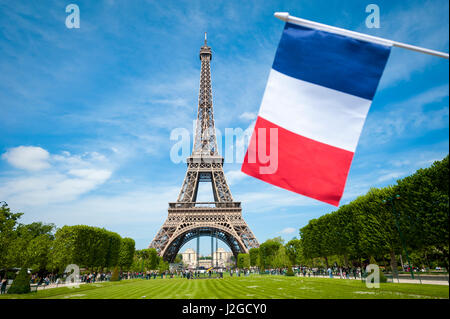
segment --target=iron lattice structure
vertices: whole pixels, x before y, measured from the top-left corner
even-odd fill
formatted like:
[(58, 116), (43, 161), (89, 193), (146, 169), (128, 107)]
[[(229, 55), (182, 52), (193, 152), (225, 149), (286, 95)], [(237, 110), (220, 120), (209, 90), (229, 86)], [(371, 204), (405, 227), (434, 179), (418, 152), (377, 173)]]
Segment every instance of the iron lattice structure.
[[(217, 145), (214, 122), (212, 97), (210, 64), (212, 56), (211, 48), (207, 44), (205, 34), (205, 42), (200, 51), (201, 68), (198, 112), (193, 150), (191, 156), (187, 158), (187, 170), (182, 187), (176, 202), (169, 203), (168, 216), (165, 222), (151, 243), (149, 248), (155, 248), (160, 256), (166, 261), (173, 262), (178, 252), (183, 245), (192, 239), (201, 236), (212, 236), (220, 239), (228, 245), (236, 258), (238, 253), (248, 253), (250, 248), (259, 247), (258, 241), (242, 217), (241, 203), (234, 201), (223, 171), (224, 158), (219, 155)], [(199, 182), (211, 182), (214, 199), (214, 202), (196, 202)]]

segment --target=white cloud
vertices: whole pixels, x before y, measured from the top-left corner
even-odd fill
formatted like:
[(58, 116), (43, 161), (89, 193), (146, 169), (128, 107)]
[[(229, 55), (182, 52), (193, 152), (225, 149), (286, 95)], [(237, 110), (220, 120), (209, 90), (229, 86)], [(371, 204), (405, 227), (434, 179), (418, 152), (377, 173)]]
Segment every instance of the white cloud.
[[(16, 207), (23, 207), (27, 210), (27, 214), (32, 216), (35, 212), (39, 214), (39, 219), (56, 223), (58, 226), (80, 224), (94, 225), (111, 229), (112, 227), (127, 224), (137, 227), (144, 223), (152, 223), (151, 227), (160, 227), (167, 216), (168, 202), (174, 201), (179, 190), (179, 186), (164, 186), (148, 187), (142, 186), (126, 192), (117, 192), (104, 195), (94, 195), (88, 194), (83, 196), (82, 200), (73, 200), (69, 204), (65, 202), (61, 203), (54, 202), (47, 205), (42, 204), (33, 206), (26, 203), (18, 203)], [(154, 233), (147, 233), (148, 240), (157, 233)]]
[(105, 182), (111, 176), (111, 172), (106, 170), (90, 170), (91, 175), (77, 176), (72, 177), (70, 171), (66, 174), (60, 173), (41, 174), (34, 176), (25, 176), (10, 179), (2, 182), (3, 186), (0, 189), (0, 197), (4, 198), (9, 202), (42, 205), (53, 203), (57, 203), (68, 202), (76, 199), (81, 195), (86, 193), (94, 189)]
[(109, 178), (111, 174), (111, 172), (107, 170), (95, 169), (71, 169), (73, 170), (69, 170), (68, 174), (72, 175), (79, 178), (90, 180), (105, 180)]
[(381, 176), (377, 179), (377, 182), (381, 182), (393, 180), (393, 181), (396, 180), (401, 177), (406, 175), (408, 173), (401, 171), (402, 172), (398, 172), (394, 171), (395, 172), (392, 172), (385, 174)]
[(108, 180), (111, 176), (112, 170), (105, 156), (96, 152), (85, 153), (82, 155), (72, 155), (66, 151), (60, 154), (52, 155), (47, 151), (39, 147), (26, 147), (20, 146), (15, 148), (8, 150), (2, 157), (15, 166), (27, 170), (0, 179), (0, 197), (8, 202), (16, 203), (19, 205), (46, 205), (52, 203), (59, 203), (72, 201), (93, 190)]
[(295, 232), (296, 230), (297, 229), (290, 227), (286, 227), (288, 228), (284, 228), (281, 232), (281, 233), (286, 234), (290, 234)]
[(246, 112), (242, 113), (239, 117), (240, 119), (247, 120), (251, 121), (256, 119), (257, 117), (256, 113), (250, 112)]
[(448, 83), (428, 90), (399, 103), (395, 103), (387, 106), (387, 111), (383, 110), (373, 114), (369, 115), (368, 121), (363, 133), (361, 141), (361, 145), (372, 147), (373, 143), (382, 144), (389, 142), (394, 138), (403, 134), (407, 131), (410, 138), (417, 134), (423, 134), (423, 131), (434, 130), (444, 128), (448, 126), (449, 114), (448, 104), (442, 104), (436, 107), (433, 103), (439, 103), (448, 96)]
[(153, 104), (162, 104), (169, 105), (175, 107), (188, 107), (189, 105), (187, 99), (181, 98), (168, 98), (164, 99), (158, 99), (150, 100), (149, 102)]
[(37, 171), (45, 169), (50, 167), (49, 161), (49, 153), (41, 147), (27, 146), (18, 146), (10, 149), (2, 155), (2, 158), (8, 162), (11, 165), (17, 168), (22, 169), (29, 171)]
[(402, 167), (406, 166), (411, 165), (411, 160), (407, 159), (402, 159), (398, 160), (393, 160), (389, 162), (395, 167)]
[(249, 176), (243, 173), (239, 170), (231, 170), (226, 173), (226, 174), (225, 173), (228, 184), (231, 185), (235, 184), (245, 178)]

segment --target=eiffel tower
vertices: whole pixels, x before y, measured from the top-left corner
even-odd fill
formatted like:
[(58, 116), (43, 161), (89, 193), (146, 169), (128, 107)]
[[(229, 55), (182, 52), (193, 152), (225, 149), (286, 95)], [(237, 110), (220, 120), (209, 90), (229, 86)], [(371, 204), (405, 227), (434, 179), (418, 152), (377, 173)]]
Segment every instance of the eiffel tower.
[[(201, 69), (200, 76), (200, 85), (198, 111), (194, 144), (191, 156), (187, 157), (187, 171), (177, 201), (169, 203), (168, 216), (165, 222), (151, 243), (149, 248), (155, 248), (160, 256), (166, 261), (173, 262), (180, 248), (190, 240), (197, 238), (197, 259), (198, 255), (199, 237), (206, 236), (216, 237), (216, 251), (218, 238), (229, 246), (235, 258), (240, 253), (248, 253), (250, 248), (259, 247), (259, 243), (242, 217), (241, 203), (234, 201), (226, 181), (223, 169), (224, 158), (218, 152), (213, 115), (210, 64), (212, 56), (211, 48), (207, 44), (206, 32), (205, 41), (200, 50)], [(211, 182), (214, 199), (214, 202), (196, 202), (199, 182)], [(211, 250), (213, 247), (213, 241), (211, 241)]]

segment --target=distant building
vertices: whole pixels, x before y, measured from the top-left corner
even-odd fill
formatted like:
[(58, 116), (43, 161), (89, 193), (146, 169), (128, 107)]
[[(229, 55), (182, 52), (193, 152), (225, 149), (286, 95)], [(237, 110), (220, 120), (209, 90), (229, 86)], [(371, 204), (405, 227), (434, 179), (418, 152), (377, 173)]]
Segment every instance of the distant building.
[[(216, 267), (227, 268), (225, 267), (233, 265), (233, 262), (231, 258), (233, 256), (232, 252), (229, 252), (222, 248), (218, 248), (216, 252), (213, 253), (213, 260), (209, 259), (201, 259), (198, 261), (199, 265), (198, 266), (201, 267), (207, 268), (211, 267), (211, 262), (213, 262), (213, 266)], [(184, 265), (188, 268), (192, 268), (193, 269), (197, 267), (197, 255), (196, 251), (194, 249), (188, 248), (185, 252), (181, 253), (182, 257), (182, 261)], [(209, 258), (212, 255), (208, 255)]]
[(197, 258), (197, 254), (194, 249), (188, 248), (185, 252), (181, 253), (182, 257), (182, 261), (184, 265), (185, 265), (189, 268), (196, 268)]
[(214, 266), (218, 265), (216, 266), (223, 268), (234, 265), (234, 263), (231, 258), (234, 254), (232, 252), (226, 251), (222, 248), (218, 248), (216, 252), (213, 253)]

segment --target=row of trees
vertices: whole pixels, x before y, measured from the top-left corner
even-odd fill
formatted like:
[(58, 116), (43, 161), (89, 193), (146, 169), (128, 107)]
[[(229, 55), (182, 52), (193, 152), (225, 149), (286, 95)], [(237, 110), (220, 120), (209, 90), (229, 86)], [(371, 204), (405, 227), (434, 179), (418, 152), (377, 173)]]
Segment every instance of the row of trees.
[[(169, 270), (169, 263), (163, 260), (163, 258), (159, 256), (155, 248), (151, 248), (149, 249), (145, 249), (137, 250), (134, 255), (132, 264), (130, 268), (131, 271), (139, 272), (146, 271), (158, 271), (161, 273)], [(181, 258), (181, 255), (177, 255), (175, 262), (180, 262)]]
[[(373, 188), (366, 194), (357, 198), (349, 204), (341, 206), (338, 210), (309, 221), (307, 225), (300, 229), (300, 239), (293, 239), (285, 244), (280, 237), (268, 240), (256, 248), (250, 249), (249, 254), (239, 254), (236, 266), (240, 268), (256, 266), (262, 269), (287, 267), (295, 265), (328, 267), (335, 263), (349, 268), (373, 260), (386, 265), (388, 260), (392, 270), (397, 273), (398, 265), (397, 256), (402, 255), (405, 262), (405, 254), (402, 245), (403, 241), (413, 265), (429, 267), (436, 266), (449, 268), (449, 156), (425, 169), (420, 169), (412, 175), (400, 180), (394, 185), (379, 189)], [(402, 235), (401, 239), (399, 229)]]
[(130, 238), (122, 238), (116, 233), (100, 228), (80, 225), (76, 226), (65, 226), (56, 230), (54, 224), (44, 224), (40, 222), (36, 222), (29, 224), (22, 224), (18, 222), (23, 213), (12, 213), (8, 205), (4, 204), (0, 207), (0, 270), (6, 271), (13, 268), (30, 268), (34, 271), (40, 271), (63, 272), (68, 264), (76, 264), (80, 267), (95, 270), (117, 267), (124, 269), (130, 268), (134, 260), (135, 246), (134, 240)]
[(269, 239), (261, 244), (259, 248), (252, 248), (249, 250), (249, 254), (239, 254), (237, 260), (237, 267), (240, 268), (259, 267), (260, 269), (283, 268), (301, 264), (301, 241), (297, 239), (293, 239), (284, 245), (284, 240), (280, 237)]
[(379, 189), (373, 188), (366, 194), (357, 198), (349, 204), (342, 206), (336, 211), (312, 220), (304, 227), (300, 229), (302, 258), (311, 262), (316, 258), (322, 258), (328, 268), (329, 257), (341, 256), (344, 265), (348, 266), (351, 261), (357, 262), (372, 257), (379, 261), (389, 258), (391, 268), (397, 272), (397, 256), (401, 254), (405, 257), (402, 245), (402, 240), (413, 260), (413, 264), (429, 266), (434, 263), (448, 268), (449, 236), (449, 156), (437, 162), (427, 169), (420, 169), (412, 175), (400, 180), (394, 185)]
[(118, 267), (123, 269), (127, 269), (132, 265), (135, 249), (135, 243), (133, 239), (129, 238), (122, 238), (119, 234), (100, 228), (81, 225), (75, 226), (65, 226), (57, 230), (55, 235), (55, 239), (51, 248), (50, 255), (51, 268), (61, 269), (69, 264), (76, 264), (81, 267), (92, 269), (98, 269)]

